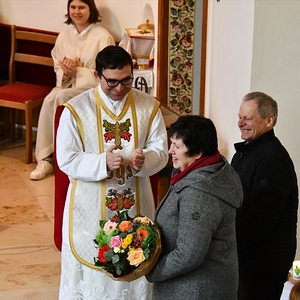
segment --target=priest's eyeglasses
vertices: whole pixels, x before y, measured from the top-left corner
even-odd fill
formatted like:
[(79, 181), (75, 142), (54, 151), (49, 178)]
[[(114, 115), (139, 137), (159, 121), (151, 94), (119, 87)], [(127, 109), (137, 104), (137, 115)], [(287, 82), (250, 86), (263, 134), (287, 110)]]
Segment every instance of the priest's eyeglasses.
[(111, 79), (107, 79), (101, 72), (101, 75), (105, 80), (107, 83), (108, 87), (116, 87), (120, 84), (124, 86), (128, 86), (132, 84), (134, 78), (132, 77), (128, 77), (121, 80)]

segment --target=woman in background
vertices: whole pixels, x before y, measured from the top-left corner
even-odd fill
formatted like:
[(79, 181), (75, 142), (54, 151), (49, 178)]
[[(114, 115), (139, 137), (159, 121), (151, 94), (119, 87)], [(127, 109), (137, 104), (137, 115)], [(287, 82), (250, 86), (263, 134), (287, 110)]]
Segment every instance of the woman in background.
[(94, 76), (95, 62), (96, 54), (108, 45), (115, 45), (114, 39), (110, 33), (99, 24), (101, 19), (94, 0), (68, 0), (67, 7), (66, 24), (70, 25), (59, 34), (51, 54), (54, 61), (54, 69), (56, 73), (56, 86), (47, 96), (44, 100), (39, 117), (36, 147), (36, 151), (37, 168), (30, 173), (30, 179), (35, 180), (43, 179), (47, 175), (53, 173), (53, 165), (52, 154), (54, 150), (54, 117), (57, 106), (66, 102), (75, 96), (90, 88), (97, 86), (97, 82)]
[(241, 206), (242, 200), (242, 187), (238, 176), (234, 170), (219, 153), (216, 129), (211, 120), (200, 116), (183, 116), (170, 126), (170, 139), (171, 143), (169, 153), (172, 157), (173, 167), (170, 187), (166, 195), (157, 208), (155, 220), (161, 229), (162, 237), (162, 252), (157, 263), (146, 277), (149, 281), (154, 283), (153, 290), (153, 300), (180, 300), (188, 298), (190, 300), (218, 300), (222, 299), (231, 300), (236, 300), (238, 284), (238, 264), (235, 231), (235, 222), (236, 208)]

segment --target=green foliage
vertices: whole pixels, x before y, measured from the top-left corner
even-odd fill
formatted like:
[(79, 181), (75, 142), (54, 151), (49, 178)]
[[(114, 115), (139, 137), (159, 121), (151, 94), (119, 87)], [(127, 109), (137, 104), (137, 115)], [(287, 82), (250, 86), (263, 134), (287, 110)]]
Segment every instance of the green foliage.
[(112, 260), (114, 253), (112, 250), (110, 250), (104, 253), (105, 260), (106, 259), (108, 261), (112, 261)]

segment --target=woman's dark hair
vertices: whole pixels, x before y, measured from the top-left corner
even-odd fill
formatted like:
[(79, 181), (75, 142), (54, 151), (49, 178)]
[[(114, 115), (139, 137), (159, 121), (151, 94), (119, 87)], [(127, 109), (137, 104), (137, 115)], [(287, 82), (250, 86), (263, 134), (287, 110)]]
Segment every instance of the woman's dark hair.
[(210, 119), (201, 116), (191, 115), (186, 116), (180, 116), (175, 123), (171, 124), (169, 131), (171, 137), (182, 140), (188, 150), (186, 153), (187, 156), (193, 156), (202, 152), (202, 156), (210, 155), (214, 155), (218, 149), (218, 145), (217, 134), (216, 129), (213, 123)]
[(122, 70), (125, 66), (130, 65), (131, 67), (131, 73), (133, 73), (133, 64), (131, 56), (128, 52), (121, 47), (119, 46), (109, 45), (111, 46), (107, 46), (98, 53), (96, 57), (96, 70), (100, 76), (102, 74), (103, 70), (108, 69), (113, 69), (111, 70), (117, 69)]
[[(81, 0), (79, 1), (83, 2), (89, 6), (90, 10), (90, 15), (89, 20), (88, 18), (90, 24), (93, 23), (101, 22), (101, 17), (94, 1), (95, 0)], [(71, 18), (69, 12), (70, 8), (70, 4), (75, 0), (68, 0), (67, 7), (67, 14), (64, 16), (68, 19), (63, 23), (69, 24), (73, 24), (73, 22)]]

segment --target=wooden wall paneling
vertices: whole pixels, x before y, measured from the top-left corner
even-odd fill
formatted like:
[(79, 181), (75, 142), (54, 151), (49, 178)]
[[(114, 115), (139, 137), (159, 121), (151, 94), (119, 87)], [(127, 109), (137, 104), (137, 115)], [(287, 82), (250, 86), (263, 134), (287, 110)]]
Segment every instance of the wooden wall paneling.
[(161, 0), (158, 3), (158, 40), (157, 45), (158, 49), (157, 52), (157, 87), (156, 96), (159, 101), (163, 104), (167, 105), (167, 94), (168, 82), (167, 84), (168, 76), (168, 33), (169, 5), (169, 1)]

